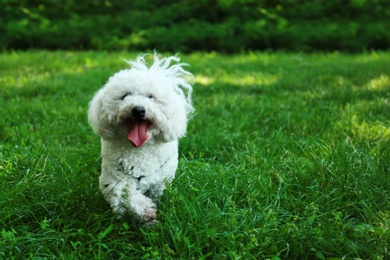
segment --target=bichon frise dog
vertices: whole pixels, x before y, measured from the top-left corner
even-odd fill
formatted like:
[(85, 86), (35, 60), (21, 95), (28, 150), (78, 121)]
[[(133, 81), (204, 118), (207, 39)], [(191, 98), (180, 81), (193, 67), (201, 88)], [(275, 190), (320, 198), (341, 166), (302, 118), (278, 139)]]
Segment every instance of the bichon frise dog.
[(176, 56), (160, 59), (155, 52), (152, 65), (148, 66), (145, 61), (145, 55), (137, 57), (136, 61), (126, 61), (131, 65), (130, 69), (123, 70), (111, 76), (105, 86), (97, 92), (90, 103), (88, 117), (93, 130), (101, 137), (102, 170), (99, 183), (103, 195), (115, 213), (122, 217), (128, 214), (133, 215), (140, 221), (152, 226), (156, 221), (156, 204), (163, 193), (166, 183), (170, 183), (174, 177), (178, 164), (178, 138), (185, 136), (189, 115), (194, 111), (191, 101), (193, 75), (183, 68), (184, 63), (179, 63), (180, 59)]

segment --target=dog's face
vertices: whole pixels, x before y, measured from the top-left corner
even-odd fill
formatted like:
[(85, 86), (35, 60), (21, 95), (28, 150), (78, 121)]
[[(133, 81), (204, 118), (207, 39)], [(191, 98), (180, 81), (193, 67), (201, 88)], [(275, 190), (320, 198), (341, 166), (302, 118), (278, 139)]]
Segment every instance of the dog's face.
[(180, 87), (186, 84), (185, 88), (191, 90), (191, 86), (182, 77), (192, 75), (181, 68), (180, 64), (174, 65), (179, 73), (169, 73), (169, 68), (164, 67), (161, 61), (170, 62), (165, 59), (161, 60), (155, 58), (155, 69), (146, 68), (140, 69), (134, 68), (138, 63), (133, 62), (133, 68), (120, 71), (112, 76), (104, 87), (98, 91), (90, 104), (89, 115), (90, 122), (95, 132), (105, 139), (121, 139), (132, 143), (134, 147), (139, 147), (149, 142), (156, 142), (160, 141), (165, 142), (175, 140), (183, 136), (186, 131), (188, 114), (193, 110), (189, 100)]

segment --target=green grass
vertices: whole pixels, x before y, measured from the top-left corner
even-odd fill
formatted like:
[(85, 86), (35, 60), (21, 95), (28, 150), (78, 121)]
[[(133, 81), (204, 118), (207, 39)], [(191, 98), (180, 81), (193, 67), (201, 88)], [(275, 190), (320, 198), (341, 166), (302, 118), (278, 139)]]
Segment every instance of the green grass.
[(181, 56), (183, 61), (190, 63), (197, 82), (194, 88), (194, 105), (197, 111), (189, 126), (187, 137), (180, 141), (180, 163), (174, 183), (166, 192), (159, 206), (159, 223), (151, 230), (138, 229), (135, 224), (116, 220), (97, 188), (100, 165), (98, 136), (94, 135), (87, 122), (86, 112), (89, 100), (113, 73), (127, 66), (120, 58), (135, 58), (135, 53), (76, 52), (53, 52), (36, 51), (4, 53), (0, 55), (0, 259), (222, 259), (389, 259), (390, 215), (390, 52), (349, 55), (339, 53), (317, 54), (252, 53), (230, 56), (200, 53)]

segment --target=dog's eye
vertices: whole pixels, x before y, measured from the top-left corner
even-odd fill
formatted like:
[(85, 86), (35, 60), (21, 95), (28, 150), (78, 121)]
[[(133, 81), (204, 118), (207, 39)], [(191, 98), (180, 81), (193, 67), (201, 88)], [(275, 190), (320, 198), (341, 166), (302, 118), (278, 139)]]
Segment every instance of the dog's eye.
[(121, 98), (121, 100), (123, 100), (128, 96), (133, 94), (129, 92), (129, 93), (124, 94)]
[(150, 99), (155, 99), (155, 97), (153, 95), (149, 94), (146, 96)]

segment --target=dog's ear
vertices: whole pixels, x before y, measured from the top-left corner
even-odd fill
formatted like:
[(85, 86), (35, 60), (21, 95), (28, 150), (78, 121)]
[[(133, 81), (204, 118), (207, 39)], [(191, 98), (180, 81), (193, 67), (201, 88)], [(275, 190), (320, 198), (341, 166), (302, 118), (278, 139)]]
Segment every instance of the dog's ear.
[(103, 105), (105, 93), (105, 88), (101, 88), (95, 95), (92, 100), (89, 104), (88, 118), (91, 125), (95, 133), (104, 138), (111, 138), (115, 135), (115, 131), (109, 121), (109, 116), (105, 110)]
[(171, 114), (167, 118), (167, 119), (164, 123), (164, 128), (162, 128), (162, 136), (165, 141), (173, 141), (185, 136), (188, 122), (186, 106), (187, 105), (185, 99), (182, 97), (177, 97), (174, 103), (171, 104)]
[(91, 125), (95, 133), (96, 133), (100, 135), (102, 130), (101, 127), (102, 122), (101, 121), (102, 108), (104, 91), (103, 89), (100, 89), (95, 95), (89, 104), (88, 118)]

